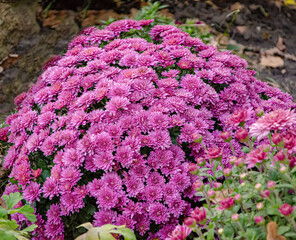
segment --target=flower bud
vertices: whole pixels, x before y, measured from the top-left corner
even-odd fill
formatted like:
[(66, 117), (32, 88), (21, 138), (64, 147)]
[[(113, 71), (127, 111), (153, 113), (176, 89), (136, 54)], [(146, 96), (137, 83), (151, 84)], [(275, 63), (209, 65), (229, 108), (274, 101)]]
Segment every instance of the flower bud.
[(42, 169), (38, 169), (36, 170), (32, 170), (32, 174), (34, 177), (35, 178), (39, 177), (41, 175), (42, 171)]
[(255, 215), (254, 220), (258, 225), (263, 225), (265, 221), (263, 217), (264, 216), (256, 216)]
[(204, 185), (202, 181), (198, 180), (197, 181), (193, 183), (193, 188), (197, 191), (202, 191), (204, 189)]
[(189, 227), (194, 227), (196, 223), (195, 219), (191, 217), (188, 217), (184, 219), (184, 224), (188, 226)]
[(232, 174), (232, 170), (229, 168), (225, 168), (223, 172), (226, 177), (230, 177)]
[(217, 147), (212, 148), (208, 149), (207, 153), (207, 157), (210, 159), (221, 160), (222, 158), (222, 150), (221, 150)]
[(245, 181), (244, 183), (243, 181), (240, 185), (240, 187), (245, 187), (246, 185)]
[(221, 235), (225, 234), (224, 233), (224, 229), (223, 228), (219, 228), (218, 230), (218, 234)]
[(281, 166), (279, 170), (280, 174), (281, 172), (282, 174), (287, 172), (287, 168), (285, 166)]
[(191, 174), (196, 175), (199, 173), (199, 169), (197, 165), (193, 163), (190, 163), (188, 167), (189, 171)]
[(242, 128), (238, 130), (235, 134), (235, 136), (239, 141), (244, 142), (248, 141), (249, 137), (248, 131)]
[(272, 135), (272, 141), (275, 145), (279, 145), (282, 141), (283, 143), (283, 137), (280, 133), (276, 133)]
[(197, 143), (201, 143), (203, 138), (201, 134), (197, 133), (193, 134), (192, 138), (193, 136), (193, 142)]
[(264, 115), (264, 110), (260, 108), (256, 108), (258, 109), (255, 109), (255, 112), (258, 117), (260, 117)]
[(233, 214), (231, 218), (233, 222), (238, 222), (239, 220), (239, 214), (235, 213), (237, 214)]
[(284, 154), (283, 150), (281, 150), (275, 154), (274, 158), (279, 161), (284, 161), (286, 159), (285, 152)]
[(201, 166), (201, 167), (205, 165), (206, 162), (205, 159), (200, 157), (201, 158), (196, 159), (196, 163), (200, 166)]
[(264, 208), (264, 204), (261, 202), (257, 204), (256, 203), (256, 207), (258, 210), (262, 210)]
[(234, 199), (236, 202), (241, 202), (242, 198), (240, 194), (235, 194)]
[(237, 157), (233, 156), (232, 155), (229, 159), (229, 162), (233, 165), (234, 165), (236, 160), (237, 160)]
[(241, 175), (240, 173), (240, 179), (242, 180), (246, 180), (247, 178), (247, 174), (246, 173), (242, 173)]
[(221, 139), (225, 141), (226, 142), (230, 142), (232, 138), (229, 132), (222, 132), (220, 135)]
[(222, 183), (218, 182), (213, 182), (213, 186), (215, 190), (221, 190), (223, 186)]
[(267, 186), (268, 189), (270, 190), (274, 190), (275, 188), (275, 181), (268, 181)]
[(285, 203), (279, 208), (279, 212), (286, 216), (288, 216), (292, 214), (295, 208), (294, 206), (294, 208), (290, 205), (286, 203)]
[(258, 183), (255, 185), (255, 189), (259, 191), (262, 189), (262, 184)]
[(261, 193), (261, 197), (264, 198), (269, 198), (270, 194), (270, 191), (269, 190), (265, 190)]
[(210, 189), (207, 193), (208, 196), (213, 199), (214, 197), (215, 199), (216, 193), (213, 189), (212, 189)]
[(244, 162), (243, 158), (239, 158), (233, 163), (238, 167), (243, 167), (244, 166)]

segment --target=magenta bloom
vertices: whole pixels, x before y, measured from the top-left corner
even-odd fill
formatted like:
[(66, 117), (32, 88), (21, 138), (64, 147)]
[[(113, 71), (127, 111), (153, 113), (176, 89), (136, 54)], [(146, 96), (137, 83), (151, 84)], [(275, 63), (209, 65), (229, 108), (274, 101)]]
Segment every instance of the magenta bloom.
[(217, 147), (213, 148), (210, 148), (207, 153), (207, 157), (210, 159), (220, 159), (218, 158), (222, 157), (222, 150)]
[(170, 235), (169, 233), (169, 237), (165, 239), (168, 240), (182, 240), (186, 239), (189, 234), (190, 234), (192, 230), (188, 226), (184, 225), (178, 225)]
[(243, 109), (238, 109), (240, 110), (236, 110), (231, 116), (230, 115), (229, 122), (233, 124), (237, 124), (242, 123), (250, 119), (251, 115), (251, 112), (249, 110)]
[(191, 213), (191, 217), (196, 220), (197, 223), (204, 223), (206, 219), (206, 212), (205, 208), (200, 208), (196, 207)]
[(279, 208), (279, 212), (286, 216), (288, 216), (292, 214), (295, 208), (296, 207), (293, 207), (290, 205), (286, 203), (285, 203)]
[(169, 220), (168, 219), (169, 214), (166, 207), (163, 204), (159, 203), (152, 203), (149, 207), (148, 209), (149, 215), (151, 219), (151, 220), (155, 221), (156, 224), (165, 223)]
[[(206, 159), (222, 160), (225, 177), (232, 174), (229, 163), (232, 152), (227, 142), (231, 140), (234, 150), (240, 158), (234, 164), (240, 167), (243, 163), (241, 149), (242, 142), (249, 139), (248, 130), (262, 112), (278, 112), (277, 116), (267, 128), (259, 128), (255, 131), (279, 130), (281, 136), (273, 137), (274, 143), (284, 141), (291, 167), (295, 162), (291, 155), (295, 149), (296, 139), (291, 130), (295, 119), (293, 111), (276, 109), (291, 109), (296, 107), (291, 96), (256, 79), (254, 70), (248, 70), (246, 61), (228, 52), (221, 52), (215, 47), (206, 44), (175, 26), (167, 25), (148, 25), (154, 21), (125, 19), (111, 23), (104, 30), (93, 27), (87, 28), (71, 41), (65, 53), (50, 60), (35, 84), (26, 92), (16, 98), (17, 111), (5, 120), (6, 127), (0, 129), (0, 140), (10, 143), (2, 166), (11, 170), (9, 183), (4, 192), (18, 191), (36, 207), (36, 213), (42, 213), (45, 224), (39, 219), (40, 225), (34, 234), (34, 239), (47, 239), (60, 240), (64, 238), (64, 226), (66, 219), (74, 214), (81, 215), (86, 201), (95, 202), (96, 213), (92, 217), (95, 225), (100, 226), (108, 223), (125, 224), (147, 239), (165, 239), (185, 216), (189, 215), (196, 201), (195, 190), (201, 191), (204, 186), (192, 172), (196, 174), (198, 170), (196, 166), (190, 165), (195, 159), (199, 166), (211, 167)], [(259, 148), (250, 153), (246, 161), (249, 167), (263, 161), (269, 149)], [(206, 214), (204, 209), (194, 210), (195, 218), (205, 220)], [(188, 233), (186, 229), (175, 231), (174, 238), (185, 238)], [(227, 209), (232, 205), (232, 198), (220, 202), (220, 208)], [(149, 39), (130, 36), (137, 33), (142, 36), (142, 30)], [(42, 209), (43, 205), (38, 204), (39, 197), (50, 209)], [(234, 132), (240, 133), (240, 137), (231, 139)], [(212, 189), (208, 193), (213, 198), (217, 193)], [(238, 129), (239, 123), (244, 123), (244, 131)], [(42, 165), (42, 172), (33, 170)], [(255, 109), (260, 109), (260, 114), (256, 115)], [(220, 139), (221, 129), (225, 132)], [(215, 189), (222, 187), (215, 183)], [(19, 214), (16, 219), (23, 220)], [(204, 151), (202, 144), (209, 150)], [(276, 127), (274, 123), (284, 125)], [(267, 114), (257, 121), (266, 118)]]
[(262, 163), (263, 160), (266, 159), (267, 155), (267, 153), (263, 151), (263, 148), (261, 147), (259, 147), (248, 154), (246, 159), (245, 162), (247, 165), (248, 163), (248, 168), (252, 168), (253, 167), (258, 163)]
[(221, 210), (225, 210), (230, 208), (234, 206), (235, 202), (235, 200), (233, 198), (229, 197), (227, 198), (226, 198), (218, 202), (219, 206), (220, 205), (217, 209)]
[(256, 216), (255, 215), (254, 220), (258, 225), (260, 225), (264, 224), (264, 220), (263, 216)]
[(30, 182), (30, 183), (25, 189), (23, 193), (24, 200), (25, 198), (29, 203), (33, 203), (35, 200), (40, 201), (39, 197), (41, 192), (40, 188), (40, 184), (39, 184), (35, 182)]
[(262, 139), (267, 136), (270, 131), (273, 130), (275, 131), (284, 129), (288, 129), (292, 127), (292, 126), (296, 124), (296, 115), (294, 111), (281, 109), (278, 109), (266, 114), (265, 114), (260, 118), (258, 119), (256, 123), (252, 124), (250, 127), (250, 132), (251, 136), (257, 136), (259, 140)]

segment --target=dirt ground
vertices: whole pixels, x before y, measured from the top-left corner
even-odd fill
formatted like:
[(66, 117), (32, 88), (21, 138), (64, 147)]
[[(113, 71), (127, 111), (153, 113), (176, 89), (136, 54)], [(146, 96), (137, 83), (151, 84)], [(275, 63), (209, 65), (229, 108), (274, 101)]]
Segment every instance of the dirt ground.
[[(34, 84), (42, 71), (42, 65), (51, 57), (65, 51), (71, 38), (82, 29), (88, 26), (101, 24), (101, 20), (106, 20), (110, 17), (116, 18), (133, 17), (138, 9), (145, 4), (142, 0), (128, 0), (124, 1), (116, 0), (84, 1), (72, 0), (56, 1), (49, 5), (50, 1), (44, 1), (32, 4), (29, 0), (24, 0), (14, 4), (0, 3), (0, 102), (0, 116), (6, 114), (13, 109), (13, 98)], [(235, 50), (235, 52), (248, 60), (250, 67), (256, 69), (258, 78), (280, 87), (291, 94), (296, 100), (296, 43), (295, 39), (296, 33), (296, 11), (295, 6), (286, 6), (279, 0), (264, 0), (258, 1), (252, 0), (240, 1), (230, 0), (226, 1), (218, 0), (160, 0), (162, 4), (167, 4), (172, 17), (180, 24), (184, 23), (187, 18), (195, 19), (196, 23), (202, 22), (210, 26), (213, 30), (214, 36), (211, 43), (218, 45), (220, 49), (227, 48)]]

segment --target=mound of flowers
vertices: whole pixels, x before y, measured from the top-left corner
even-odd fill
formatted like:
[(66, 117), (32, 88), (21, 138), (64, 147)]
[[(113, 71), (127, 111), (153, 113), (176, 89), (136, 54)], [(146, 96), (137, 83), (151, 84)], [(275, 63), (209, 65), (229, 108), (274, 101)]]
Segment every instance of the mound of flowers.
[[(238, 127), (242, 119), (247, 127), (256, 121), (256, 112), (263, 110), (267, 112), (280, 108), (288, 109), (294, 106), (291, 96), (256, 79), (252, 70), (248, 70), (246, 61), (228, 52), (219, 52), (215, 47), (208, 45), (173, 26), (165, 25), (149, 26), (153, 20), (120, 20), (109, 25), (104, 29), (88, 28), (72, 40), (66, 53), (62, 56), (55, 57), (44, 66), (44, 71), (33, 88), (14, 99), (18, 111), (5, 120), (8, 126), (8, 142), (12, 144), (5, 158), (4, 167), (11, 168), (10, 181), (4, 194), (20, 191), (26, 201), (33, 204), (38, 215), (35, 239), (71, 239), (75, 225), (92, 220), (96, 227), (108, 223), (126, 226), (134, 230), (140, 239), (165, 239), (178, 223), (188, 216), (195, 203), (193, 183), (198, 179), (189, 172), (189, 164), (205, 154), (210, 158), (221, 157), (219, 149), (223, 149), (222, 165), (228, 167), (232, 148), (237, 154), (241, 153), (239, 140), (233, 139), (231, 146), (218, 137), (222, 131)], [(22, 215), (14, 215), (18, 221), (23, 221)]]

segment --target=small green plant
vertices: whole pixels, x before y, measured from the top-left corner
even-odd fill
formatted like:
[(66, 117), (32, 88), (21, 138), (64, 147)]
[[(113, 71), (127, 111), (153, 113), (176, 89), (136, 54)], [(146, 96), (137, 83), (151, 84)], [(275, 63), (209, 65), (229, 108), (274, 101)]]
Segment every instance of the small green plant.
[(128, 228), (125, 227), (125, 225), (119, 226), (114, 225), (110, 224), (107, 224), (100, 227), (95, 227), (90, 223), (89, 222), (81, 225), (76, 228), (83, 227), (89, 230), (85, 233), (76, 238), (75, 240), (113, 240), (117, 239), (113, 236), (115, 235), (119, 235), (123, 236), (124, 240), (136, 240), (136, 238), (132, 230)]
[(27, 205), (17, 208), (13, 208), (24, 198), (17, 192), (13, 193), (12, 192), (9, 196), (5, 194), (2, 198), (4, 199), (6, 206), (6, 208), (0, 206), (0, 239), (3, 240), (13, 240), (17, 239), (22, 240), (29, 239), (29, 233), (33, 231), (37, 226), (38, 225), (33, 224), (21, 230), (20, 229), (20, 225), (13, 219), (11, 219), (11, 214), (20, 213), (24, 215), (29, 221), (33, 223), (36, 222), (36, 217), (34, 214), (34, 210), (31, 206)]

